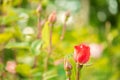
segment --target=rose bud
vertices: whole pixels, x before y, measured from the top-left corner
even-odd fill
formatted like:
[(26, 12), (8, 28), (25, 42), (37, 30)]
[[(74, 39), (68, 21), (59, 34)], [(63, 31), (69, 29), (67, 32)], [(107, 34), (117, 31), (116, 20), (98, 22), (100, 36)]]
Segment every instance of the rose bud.
[(37, 13), (39, 14), (42, 10), (42, 6), (39, 4), (36, 10)]
[(64, 68), (66, 71), (70, 71), (72, 69), (72, 65), (66, 60), (64, 60)]
[(65, 14), (65, 18), (66, 16), (65, 21), (67, 21), (70, 15), (70, 11), (67, 11)]
[(69, 76), (67, 77), (71, 76), (72, 72), (70, 71), (66, 71), (66, 76)]
[(8, 61), (6, 67), (5, 66), (6, 71), (11, 72), (9, 73), (15, 74), (16, 72), (15, 67), (16, 69), (16, 62), (12, 61)]
[(54, 23), (56, 20), (56, 11), (54, 11), (49, 15), (48, 20), (49, 22)]
[(81, 64), (85, 64), (87, 61), (88, 63), (88, 61), (90, 57), (90, 47), (84, 44), (81, 44), (74, 47), (74, 58), (77, 63)]

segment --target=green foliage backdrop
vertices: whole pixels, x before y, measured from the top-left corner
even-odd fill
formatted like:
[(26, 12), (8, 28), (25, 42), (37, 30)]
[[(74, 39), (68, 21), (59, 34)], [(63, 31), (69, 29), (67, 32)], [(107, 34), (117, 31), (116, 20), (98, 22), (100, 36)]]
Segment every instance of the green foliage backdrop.
[[(65, 80), (66, 78), (63, 61), (64, 57), (67, 57), (71, 63), (73, 67), (72, 72), (72, 80), (75, 80), (75, 61), (74, 61), (72, 56), (74, 51), (74, 45), (82, 43), (92, 44), (93, 43), (97, 44), (101, 44), (104, 49), (103, 50), (100, 57), (98, 58), (92, 57), (82, 70), (81, 76), (81, 80), (119, 80), (120, 78), (120, 36), (119, 38), (120, 32), (120, 0), (0, 0), (0, 80)], [(55, 23), (53, 28), (52, 45), (53, 46), (52, 53), (48, 61), (48, 69), (49, 70), (45, 71), (45, 60), (48, 54), (48, 52), (46, 48), (49, 44), (49, 29), (50, 27), (48, 22), (46, 21), (50, 13), (55, 10), (56, 10), (57, 14), (61, 13), (59, 12), (64, 12), (64, 15), (67, 10), (71, 11), (70, 15), (74, 21), (73, 21), (69, 23), (68, 21), (67, 27), (64, 38), (63, 40), (59, 40), (62, 33), (63, 23), (58, 20), (63, 16), (57, 17), (57, 22)], [(80, 20), (79, 17), (80, 12), (82, 8), (83, 7), (80, 7), (84, 1), (88, 2), (89, 4), (88, 22), (84, 25), (81, 26), (81, 22), (84, 22), (84, 20)], [(40, 3), (42, 6), (41, 19), (45, 24), (43, 25), (42, 32), (42, 39), (38, 39), (37, 36), (39, 29), (37, 28), (38, 24), (38, 17), (36, 12), (36, 8), (37, 8)], [(16, 73), (14, 74), (11, 73), (6, 70), (6, 66), (8, 61), (12, 61), (16, 62), (16, 70), (15, 68)], [(60, 6), (60, 3), (65, 4), (67, 5), (61, 6)], [(114, 11), (117, 10), (116, 12)]]

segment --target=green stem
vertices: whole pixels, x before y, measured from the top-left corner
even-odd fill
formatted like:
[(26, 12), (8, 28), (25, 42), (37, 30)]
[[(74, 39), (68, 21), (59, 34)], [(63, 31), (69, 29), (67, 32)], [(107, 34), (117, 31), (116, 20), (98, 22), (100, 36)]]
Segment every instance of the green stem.
[(37, 56), (35, 56), (34, 59), (34, 63), (33, 68), (36, 68), (37, 66)]
[(67, 80), (71, 80), (70, 75)]
[(66, 30), (66, 21), (65, 21), (63, 26), (61, 38), (60, 36), (61, 41), (62, 39), (63, 41), (64, 37)]
[(67, 71), (66, 72), (67, 80), (71, 80), (71, 70)]
[(78, 62), (76, 65), (76, 80), (80, 80), (80, 72), (83, 66), (84, 65), (80, 65)]
[(40, 39), (41, 39), (41, 33), (42, 29), (41, 22), (40, 15), (38, 15), (38, 26), (37, 24), (38, 31), (37, 38)]

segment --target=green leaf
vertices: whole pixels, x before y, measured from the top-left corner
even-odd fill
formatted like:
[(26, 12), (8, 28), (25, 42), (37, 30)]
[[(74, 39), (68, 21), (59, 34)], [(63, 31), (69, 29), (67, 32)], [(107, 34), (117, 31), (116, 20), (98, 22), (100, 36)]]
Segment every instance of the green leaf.
[(4, 52), (3, 60), (4, 62), (5, 63), (10, 60), (14, 60), (15, 58), (14, 51), (11, 49), (5, 49), (3, 50)]
[(9, 42), (6, 46), (6, 48), (10, 48), (23, 49), (29, 49), (29, 43), (27, 42)]
[(33, 54), (38, 55), (40, 54), (40, 49), (42, 45), (42, 41), (40, 40), (35, 40), (31, 45), (31, 49), (30, 49)]
[(12, 38), (13, 34), (8, 32), (6, 33), (1, 33), (0, 36), (0, 44), (3, 43), (7, 42), (8, 41)]
[(56, 70), (51, 70), (43, 74), (43, 80), (47, 80), (57, 77), (58, 75)]
[(18, 40), (20, 41), (23, 40), (23, 35), (19, 27), (20, 26), (15, 26), (14, 29), (14, 35), (17, 41)]
[(24, 77), (29, 77), (31, 74), (31, 69), (29, 65), (25, 64), (20, 64), (16, 66), (16, 72), (20, 75)]
[(12, 24), (10, 23), (15, 22), (20, 19), (18, 17), (17, 15), (9, 15), (7, 16), (6, 16), (2, 18), (2, 22), (0, 23), (5, 24)]
[(49, 31), (50, 27), (49, 26), (49, 22), (46, 22), (43, 28), (42, 33), (42, 41), (44, 42), (43, 47), (47, 47), (49, 44)]
[(32, 70), (32, 76), (34, 77), (38, 77), (42, 76), (42, 71), (41, 73), (39, 68), (35, 68), (33, 69)]
[[(30, 54), (25, 54), (30, 52), (26, 52), (24, 53), (19, 53), (21, 54), (18, 53), (16, 57), (17, 62), (20, 63), (26, 64), (32, 67), (34, 64), (34, 60), (33, 56), (28, 55)], [(21, 50), (21, 49), (20, 48), (20, 50)], [(18, 54), (19, 54), (19, 55), (18, 56)]]

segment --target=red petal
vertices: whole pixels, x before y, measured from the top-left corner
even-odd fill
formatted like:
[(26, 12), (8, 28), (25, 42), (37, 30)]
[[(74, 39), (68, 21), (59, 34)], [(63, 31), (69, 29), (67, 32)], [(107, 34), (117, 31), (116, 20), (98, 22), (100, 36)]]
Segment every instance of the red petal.
[(75, 49), (74, 53), (74, 57), (75, 61), (80, 63), (83, 64), (87, 62), (89, 60), (90, 56), (90, 50), (89, 46), (83, 45), (85, 44), (81, 44), (79, 45), (74, 47)]

